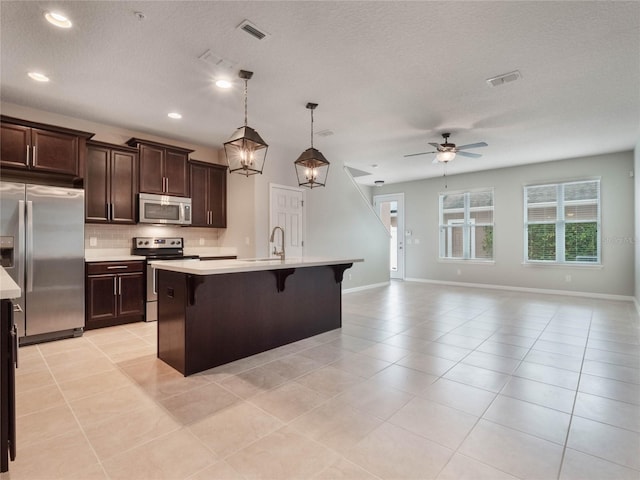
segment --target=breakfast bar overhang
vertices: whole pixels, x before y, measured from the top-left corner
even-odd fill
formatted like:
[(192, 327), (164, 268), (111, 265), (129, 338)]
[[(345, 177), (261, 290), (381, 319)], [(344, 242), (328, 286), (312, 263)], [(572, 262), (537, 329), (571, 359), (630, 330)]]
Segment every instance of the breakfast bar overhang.
[(158, 272), (158, 357), (186, 376), (341, 327), (341, 284), (344, 271), (363, 259), (298, 258), (285, 260), (275, 259), (199, 261), (158, 261), (151, 264)]

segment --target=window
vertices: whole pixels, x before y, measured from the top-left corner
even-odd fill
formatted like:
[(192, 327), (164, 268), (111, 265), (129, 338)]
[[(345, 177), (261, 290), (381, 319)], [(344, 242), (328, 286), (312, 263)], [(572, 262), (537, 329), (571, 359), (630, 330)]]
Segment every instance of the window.
[(493, 190), (485, 190), (470, 192), (440, 194), (439, 201), (440, 205), (440, 258), (446, 259), (475, 260), (493, 260), (493, 235), (494, 231), (493, 216)]
[(592, 180), (546, 185), (528, 186), (524, 188), (525, 214), (525, 258), (527, 262), (578, 263), (600, 263), (600, 180)]

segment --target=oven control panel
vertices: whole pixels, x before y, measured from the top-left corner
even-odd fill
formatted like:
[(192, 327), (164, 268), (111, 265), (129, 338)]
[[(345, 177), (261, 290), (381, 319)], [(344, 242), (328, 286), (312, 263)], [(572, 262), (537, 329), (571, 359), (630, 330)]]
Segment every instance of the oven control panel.
[(133, 240), (133, 248), (154, 249), (181, 249), (183, 246), (183, 238), (179, 237), (135, 237)]

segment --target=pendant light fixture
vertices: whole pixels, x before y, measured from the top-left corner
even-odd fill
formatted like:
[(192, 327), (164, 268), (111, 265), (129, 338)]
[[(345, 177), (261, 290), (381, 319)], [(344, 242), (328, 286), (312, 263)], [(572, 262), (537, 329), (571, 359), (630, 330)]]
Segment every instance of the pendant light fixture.
[(262, 174), (263, 168), (268, 146), (256, 131), (247, 125), (247, 86), (248, 80), (252, 78), (253, 72), (240, 70), (239, 77), (244, 80), (245, 85), (244, 92), (244, 126), (237, 129), (228, 141), (224, 145), (225, 154), (229, 167), (230, 173), (238, 173), (247, 176), (257, 174)]
[(313, 111), (319, 105), (314, 103), (307, 103), (306, 108), (311, 111), (311, 147), (303, 152), (294, 163), (298, 179), (299, 185), (310, 188), (325, 187), (330, 163), (326, 159), (323, 154), (313, 147)]

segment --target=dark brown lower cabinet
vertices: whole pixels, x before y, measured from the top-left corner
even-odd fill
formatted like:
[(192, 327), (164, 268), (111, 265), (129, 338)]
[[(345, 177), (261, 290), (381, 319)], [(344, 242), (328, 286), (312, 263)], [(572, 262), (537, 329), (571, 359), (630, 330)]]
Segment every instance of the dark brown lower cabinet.
[(86, 264), (86, 302), (85, 329), (91, 329), (136, 322), (144, 320), (145, 310), (145, 266), (143, 261), (131, 261), (129, 262), (91, 262)]

